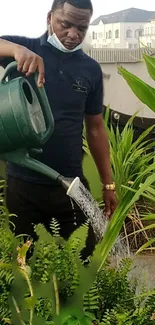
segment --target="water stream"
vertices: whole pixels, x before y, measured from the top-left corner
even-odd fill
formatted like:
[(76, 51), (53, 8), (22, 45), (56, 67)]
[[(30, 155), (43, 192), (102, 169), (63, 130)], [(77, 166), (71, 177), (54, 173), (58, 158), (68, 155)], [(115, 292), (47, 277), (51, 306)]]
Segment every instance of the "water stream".
[[(67, 192), (67, 195), (76, 202), (76, 203), (84, 213), (89, 220), (92, 226), (97, 240), (100, 241), (103, 237), (107, 227), (109, 219), (105, 216), (103, 210), (101, 209), (100, 208), (98, 204), (94, 199), (88, 189), (86, 189), (84, 185), (81, 182), (79, 178), (75, 178), (71, 184)], [(111, 255), (119, 257), (120, 256), (125, 258), (125, 257), (129, 256), (129, 254), (126, 243), (123, 241), (119, 235), (114, 246), (111, 252)], [(72, 203), (72, 206), (74, 206), (74, 203)]]
[(102, 238), (105, 231), (108, 223), (107, 218), (103, 218), (103, 211), (99, 208), (98, 204), (94, 199), (90, 193), (81, 182), (79, 178), (76, 178), (72, 183), (70, 187), (67, 192), (67, 195), (75, 201), (76, 203), (84, 213), (88, 219), (89, 219), (92, 226), (97, 239), (99, 240)]

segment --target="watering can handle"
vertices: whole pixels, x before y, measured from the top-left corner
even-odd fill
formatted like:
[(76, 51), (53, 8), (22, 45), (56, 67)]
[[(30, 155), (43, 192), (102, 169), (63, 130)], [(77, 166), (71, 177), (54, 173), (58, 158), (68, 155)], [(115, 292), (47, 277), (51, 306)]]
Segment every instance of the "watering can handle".
[[(52, 132), (54, 127), (54, 120), (52, 112), (48, 101), (47, 96), (45, 91), (44, 86), (40, 88), (37, 86), (38, 74), (39, 73), (35, 73), (34, 75), (34, 79), (36, 84), (36, 91), (38, 99), (42, 109), (46, 125), (46, 131), (44, 132), (44, 136), (45, 140), (48, 139)], [(17, 70), (17, 62), (15, 61), (13, 61), (6, 67), (4, 75), (2, 78), (1, 83), (4, 83), (9, 74), (15, 70)]]

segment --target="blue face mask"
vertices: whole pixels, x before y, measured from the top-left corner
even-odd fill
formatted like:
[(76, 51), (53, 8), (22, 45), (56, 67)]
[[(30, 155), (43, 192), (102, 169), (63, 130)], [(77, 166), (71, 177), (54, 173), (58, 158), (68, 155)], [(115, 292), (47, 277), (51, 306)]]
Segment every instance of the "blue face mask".
[(54, 34), (48, 36), (47, 42), (48, 42), (56, 48), (62, 52), (67, 53), (72, 53), (81, 49), (82, 49), (82, 47), (83, 43), (79, 44), (77, 47), (72, 50), (67, 49), (60, 41), (55, 33), (52, 33)]

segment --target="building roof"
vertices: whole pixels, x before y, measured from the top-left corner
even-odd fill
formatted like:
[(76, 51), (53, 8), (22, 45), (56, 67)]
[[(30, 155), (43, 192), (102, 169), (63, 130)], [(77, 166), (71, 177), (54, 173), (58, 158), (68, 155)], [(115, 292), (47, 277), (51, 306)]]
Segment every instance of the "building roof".
[(131, 23), (142, 22), (146, 22), (150, 21), (154, 16), (155, 18), (155, 11), (150, 11), (134, 8), (130, 8), (125, 10), (120, 11), (107, 15), (102, 15), (100, 16), (91, 23), (91, 25), (98, 25), (101, 20), (104, 24), (119, 23), (123, 22), (125, 23), (129, 22)]

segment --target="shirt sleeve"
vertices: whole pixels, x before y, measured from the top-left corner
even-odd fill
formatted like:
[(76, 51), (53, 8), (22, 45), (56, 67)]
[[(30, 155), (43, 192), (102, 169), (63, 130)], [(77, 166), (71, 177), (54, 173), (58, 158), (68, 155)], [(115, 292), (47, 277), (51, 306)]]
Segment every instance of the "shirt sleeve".
[[(5, 35), (7, 36), (0, 36), (0, 39), (5, 39), (3, 40), (9, 41), (13, 43), (27, 47), (27, 38), (25, 37), (15, 36), (11, 36)], [(10, 63), (14, 61), (14, 58), (12, 57), (0, 57), (0, 66), (3, 66), (1, 67), (6, 68), (6, 66)]]
[(100, 66), (98, 63), (95, 67), (93, 74), (93, 78), (94, 82), (93, 83), (91, 92), (90, 92), (86, 101), (85, 115), (86, 114), (91, 115), (97, 115), (102, 113), (103, 109), (103, 98), (104, 94), (103, 85), (103, 74)]

